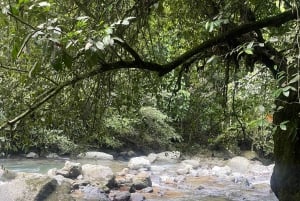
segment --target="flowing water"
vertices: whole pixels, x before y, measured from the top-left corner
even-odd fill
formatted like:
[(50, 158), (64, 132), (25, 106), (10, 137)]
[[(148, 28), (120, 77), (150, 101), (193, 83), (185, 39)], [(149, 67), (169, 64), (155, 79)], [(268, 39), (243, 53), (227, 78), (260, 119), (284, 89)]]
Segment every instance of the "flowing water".
[[(144, 193), (148, 201), (277, 201), (277, 199), (270, 190), (269, 182), (271, 174), (271, 171), (260, 174), (252, 174), (244, 175), (249, 183), (235, 182), (225, 177), (217, 177), (209, 174), (204, 176), (187, 176), (180, 182), (161, 182), (162, 178), (173, 178), (178, 177), (176, 170), (179, 164), (175, 163), (168, 164), (166, 163), (153, 164), (151, 180), (152, 179), (154, 193)], [(0, 164), (4, 166), (7, 169), (19, 172), (41, 173), (45, 174), (50, 168), (62, 168), (67, 159), (52, 160), (42, 159), (0, 159)], [(83, 164), (98, 164), (111, 167), (114, 172), (118, 172), (127, 166), (127, 162), (119, 161), (87, 160), (71, 160)], [(204, 171), (209, 171), (214, 164), (207, 158), (202, 166)], [(222, 162), (217, 163), (222, 166)]]

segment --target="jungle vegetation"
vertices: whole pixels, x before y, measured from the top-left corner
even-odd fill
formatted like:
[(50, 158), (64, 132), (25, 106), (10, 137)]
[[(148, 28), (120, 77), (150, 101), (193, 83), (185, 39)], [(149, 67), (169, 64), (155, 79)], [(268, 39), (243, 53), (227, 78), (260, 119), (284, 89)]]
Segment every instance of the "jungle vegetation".
[(1, 36), (0, 47), (0, 150), (5, 153), (27, 152), (31, 150), (37, 150), (41, 153), (55, 151), (61, 154), (69, 154), (81, 149), (135, 149), (147, 151), (173, 149), (196, 151), (200, 148), (220, 149), (224, 148), (236, 152), (247, 149), (256, 151), (262, 156), (274, 159), (276, 164), (274, 170), (271, 183), (273, 190), (280, 200), (287, 201), (300, 200), (300, 150), (299, 127), (300, 97), (299, 84), (300, 80), (299, 15), (299, 2), (295, 0), (191, 0), (187, 1), (181, 0), (69, 0), (65, 1), (51, 0), (0, 0), (2, 11), (0, 15)]

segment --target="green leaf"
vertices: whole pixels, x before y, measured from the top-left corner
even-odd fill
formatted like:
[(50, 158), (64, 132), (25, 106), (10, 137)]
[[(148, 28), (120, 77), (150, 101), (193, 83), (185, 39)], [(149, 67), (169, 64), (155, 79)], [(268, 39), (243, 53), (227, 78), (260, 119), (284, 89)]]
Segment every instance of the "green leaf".
[(253, 53), (253, 49), (251, 48), (248, 48), (244, 49), (244, 52), (247, 54), (252, 55)]
[(56, 56), (56, 58), (52, 60), (51, 64), (53, 68), (57, 71), (58, 71), (62, 70), (63, 64), (62, 57), (63, 56), (60, 55)]
[(287, 97), (289, 97), (290, 91), (283, 91), (283, 95)]
[(208, 63), (206, 64), (213, 62), (211, 61), (215, 61), (213, 60), (217, 57), (214, 55), (212, 56), (208, 59), (206, 63)]
[(285, 131), (286, 129), (287, 131), (287, 126), (284, 124), (280, 124), (280, 129)]
[(299, 74), (295, 74), (297, 75), (292, 79), (290, 80), (288, 84), (291, 84), (296, 82), (299, 81), (300, 75)]
[(64, 51), (62, 57), (63, 63), (64, 63), (66, 67), (71, 68), (72, 66), (72, 64), (73, 58), (68, 54)]

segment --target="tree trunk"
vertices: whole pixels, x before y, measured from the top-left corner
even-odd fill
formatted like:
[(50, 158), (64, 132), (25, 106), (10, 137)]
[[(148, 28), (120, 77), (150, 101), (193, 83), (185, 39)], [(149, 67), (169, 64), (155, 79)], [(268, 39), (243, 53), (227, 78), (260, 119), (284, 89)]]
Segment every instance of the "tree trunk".
[[(275, 165), (271, 179), (271, 187), (273, 191), (279, 199), (281, 201), (300, 201), (300, 137), (300, 132), (298, 128), (300, 128), (300, 107), (298, 97), (295, 92), (292, 96), (286, 97), (281, 96), (276, 102), (276, 105), (279, 110), (275, 112), (274, 117), (274, 124), (277, 125), (276, 130), (274, 136), (274, 147)], [(288, 121), (286, 125), (286, 129), (280, 126), (284, 121)]]

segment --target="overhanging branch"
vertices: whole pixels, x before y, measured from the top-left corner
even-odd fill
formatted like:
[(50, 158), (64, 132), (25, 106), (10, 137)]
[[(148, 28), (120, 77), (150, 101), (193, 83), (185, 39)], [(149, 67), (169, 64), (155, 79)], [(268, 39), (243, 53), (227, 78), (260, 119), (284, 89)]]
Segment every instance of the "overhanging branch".
[(73, 78), (54, 87), (50, 89), (45, 92), (30, 105), (28, 109), (13, 119), (5, 122), (0, 126), (0, 130), (4, 129), (5, 127), (13, 125), (37, 109), (46, 102), (50, 99), (56, 95), (63, 89), (68, 86), (72, 85), (80, 81), (94, 76), (104, 72), (118, 69), (127, 68), (133, 68), (147, 70), (155, 72), (162, 76), (170, 72), (184, 63), (196, 55), (206, 50), (207, 49), (224, 42), (231, 38), (235, 38), (252, 31), (267, 27), (279, 26), (287, 22), (297, 18), (296, 10), (291, 10), (259, 21), (253, 22), (239, 26), (224, 34), (217, 36), (206, 41), (197, 46), (181, 55), (172, 61), (166, 64), (160, 64), (153, 62), (149, 62), (143, 61), (135, 51), (128, 46), (123, 46), (124, 50), (125, 49), (134, 57), (135, 61), (122, 61), (110, 63), (101, 64), (96, 68), (90, 71)]

